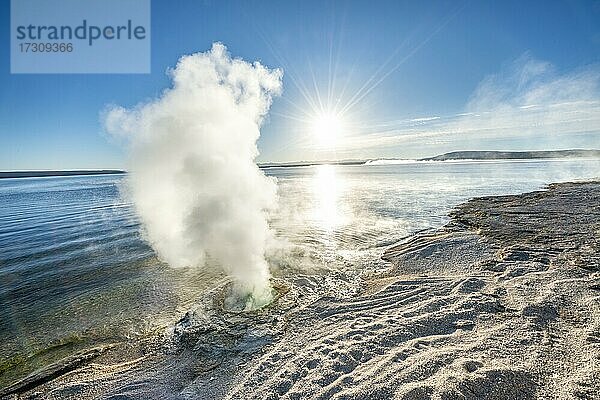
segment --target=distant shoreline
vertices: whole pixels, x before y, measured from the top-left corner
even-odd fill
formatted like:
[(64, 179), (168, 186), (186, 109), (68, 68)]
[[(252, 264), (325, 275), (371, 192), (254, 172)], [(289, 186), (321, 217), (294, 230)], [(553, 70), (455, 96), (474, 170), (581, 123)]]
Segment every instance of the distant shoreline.
[[(427, 161), (489, 161), (512, 160), (576, 159), (600, 159), (600, 150), (568, 149), (570, 150), (528, 151), (456, 151), (430, 157), (415, 159), (385, 158), (339, 160), (335, 161), (329, 160), (282, 162), (257, 163), (259, 169), (307, 167), (322, 165), (338, 165), (342, 166), (361, 165), (375, 165), (398, 161), (410, 162)], [(0, 171), (0, 179), (11, 178), (56, 177), (91, 175), (120, 174), (127, 174), (126, 170), (112, 169), (102, 169), (98, 170), (49, 170), (27, 171)]]
[(600, 150), (588, 149), (571, 149), (567, 150), (531, 151), (459, 151), (451, 152), (431, 157), (421, 159), (418, 161), (436, 161), (459, 160), (517, 160), (540, 159), (580, 158), (596, 158), (600, 159)]
[(320, 165), (363, 165), (367, 163), (372, 160), (341, 160), (337, 161), (300, 161), (296, 162), (274, 163), (259, 163), (258, 166), (260, 169), (275, 168), (283, 168), (304, 167)]
[(330, 161), (326, 160), (316, 161), (303, 161), (279, 163), (258, 163), (260, 169), (273, 168), (279, 168), (302, 167), (321, 165), (375, 165), (393, 162), (446, 161), (480, 161), (511, 160), (533, 160), (556, 159), (600, 159), (600, 150), (590, 149), (570, 149), (566, 150), (530, 151), (458, 151), (446, 153), (432, 157), (413, 159), (389, 158), (376, 158), (360, 160), (346, 160)]
[(53, 170), (31, 171), (0, 171), (0, 179), (17, 178), (51, 177), (79, 176), (84, 175), (96, 175), (119, 174), (126, 174), (125, 170), (107, 169), (105, 170)]

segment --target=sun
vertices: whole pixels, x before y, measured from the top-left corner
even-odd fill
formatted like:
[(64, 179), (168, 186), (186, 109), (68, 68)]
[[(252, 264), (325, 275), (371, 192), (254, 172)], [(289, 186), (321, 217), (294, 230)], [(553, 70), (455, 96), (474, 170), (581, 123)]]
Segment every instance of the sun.
[(342, 132), (342, 123), (341, 118), (333, 113), (323, 113), (315, 118), (313, 123), (312, 130), (315, 140), (317, 146), (322, 149), (335, 149), (338, 140)]

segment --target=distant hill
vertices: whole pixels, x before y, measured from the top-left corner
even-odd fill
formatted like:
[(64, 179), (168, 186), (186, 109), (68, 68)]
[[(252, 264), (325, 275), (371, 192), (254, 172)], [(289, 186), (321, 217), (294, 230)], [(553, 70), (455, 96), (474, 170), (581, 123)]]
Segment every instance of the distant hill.
[(419, 161), (435, 161), (458, 160), (497, 160), (506, 159), (510, 160), (521, 159), (547, 159), (570, 158), (600, 158), (600, 150), (592, 150), (573, 149), (569, 150), (534, 151), (461, 151), (451, 152), (436, 156), (422, 159)]
[[(286, 162), (278, 163), (258, 163), (260, 169), (269, 168), (301, 167), (327, 164), (332, 165), (361, 165), (366, 164), (371, 165), (401, 163), (405, 162), (426, 161), (469, 160), (494, 160), (543, 159), (578, 158), (585, 158), (600, 159), (600, 150), (570, 149), (572, 150), (530, 151), (456, 151), (417, 160), (397, 159), (374, 159), (356, 160), (358, 159), (330, 161), (332, 160)], [(0, 171), (0, 179), (7, 178), (42, 177), (61, 176), (92, 175), (115, 174), (126, 174), (125, 170), (108, 169), (104, 170), (49, 170), (27, 171)]]
[(0, 179), (5, 178), (14, 178), (37, 177), (68, 176), (85, 175), (121, 174), (123, 174), (126, 172), (122, 170), (40, 170), (36, 171), (0, 171)]

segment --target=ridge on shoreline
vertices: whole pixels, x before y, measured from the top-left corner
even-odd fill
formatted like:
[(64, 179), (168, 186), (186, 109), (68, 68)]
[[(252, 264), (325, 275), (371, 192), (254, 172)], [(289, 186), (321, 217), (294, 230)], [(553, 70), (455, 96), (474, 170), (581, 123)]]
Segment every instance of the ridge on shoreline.
[[(281, 162), (266, 162), (257, 164), (260, 169), (306, 167), (320, 165), (366, 165), (397, 161), (439, 161), (464, 160), (531, 160), (573, 158), (592, 159), (600, 159), (600, 150), (590, 149), (570, 149), (566, 150), (530, 151), (456, 151), (425, 158), (415, 159), (385, 158), (362, 159), (328, 160)], [(42, 170), (0, 171), (0, 179), (9, 178), (46, 177), (88, 175), (115, 174), (126, 174), (127, 170), (115, 169), (74, 169), (72, 170)]]
[(41, 170), (19, 171), (0, 171), (0, 179), (13, 178), (22, 178), (45, 177), (77, 176), (84, 175), (94, 175), (117, 174), (124, 174), (127, 172), (119, 169), (96, 169), (98, 170), (89, 169), (87, 170)]
[(600, 150), (588, 149), (570, 149), (566, 150), (530, 151), (457, 151), (445, 153), (437, 156), (419, 159), (419, 161), (434, 161), (457, 160), (508, 160), (531, 159), (546, 159), (569, 158), (600, 158)]

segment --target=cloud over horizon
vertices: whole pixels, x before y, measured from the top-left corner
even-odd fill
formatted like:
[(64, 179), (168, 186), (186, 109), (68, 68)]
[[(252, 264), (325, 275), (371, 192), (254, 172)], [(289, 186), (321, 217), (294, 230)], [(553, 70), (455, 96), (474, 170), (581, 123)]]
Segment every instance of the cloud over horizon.
[(339, 157), (378, 157), (383, 156), (418, 157), (456, 150), (475, 149), (498, 150), (529, 150), (582, 147), (599, 147), (592, 144), (600, 142), (600, 66), (592, 65), (564, 73), (559, 73), (552, 64), (534, 58), (527, 53), (506, 65), (497, 73), (485, 77), (466, 101), (462, 113), (446, 116), (425, 116), (384, 124), (374, 128), (362, 127), (350, 132), (340, 143), (337, 152)]

